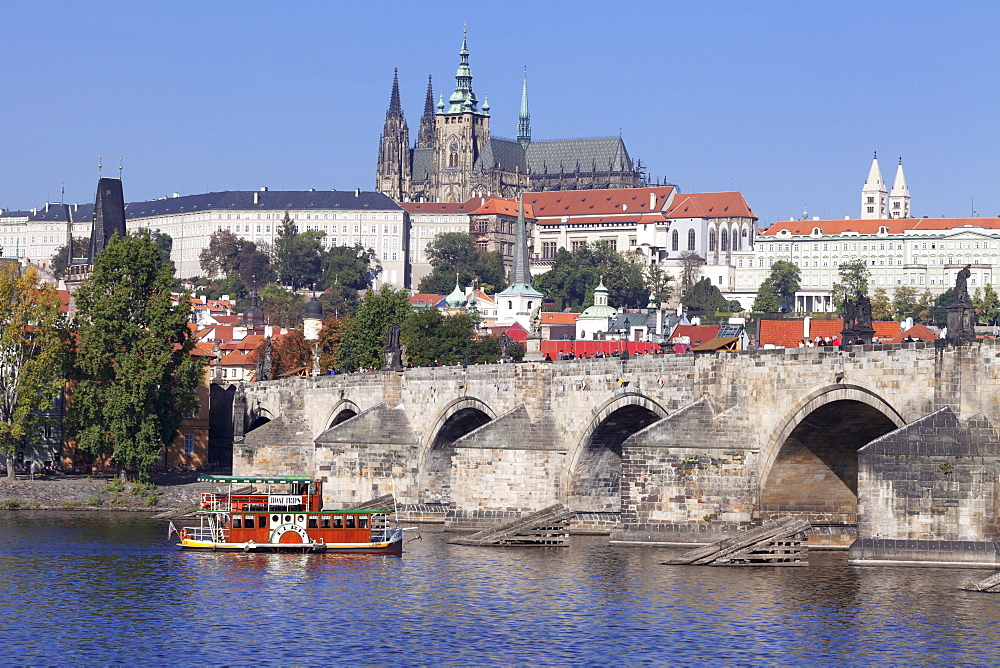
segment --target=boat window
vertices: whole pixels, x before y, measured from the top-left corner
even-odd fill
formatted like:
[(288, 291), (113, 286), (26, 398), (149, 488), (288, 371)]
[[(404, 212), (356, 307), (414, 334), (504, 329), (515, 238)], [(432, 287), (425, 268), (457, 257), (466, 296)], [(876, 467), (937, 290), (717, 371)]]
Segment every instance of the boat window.
[(244, 518), (244, 528), (250, 529), (254, 529), (254, 515), (245, 515)]
[(355, 528), (355, 516), (351, 515), (347, 516), (346, 517), (346, 528), (351, 529)]
[(322, 516), (321, 519), (321, 528), (328, 529), (331, 525), (329, 516)]
[(358, 516), (358, 527), (363, 529), (368, 527), (369, 516)]
[(242, 528), (242, 517), (237, 515), (232, 517), (232, 528), (237, 529)]
[(292, 516), (290, 515), (285, 515), (284, 518), (284, 523), (291, 523), (292, 521)]
[(343, 517), (339, 515), (334, 517), (334, 528), (338, 529), (343, 528)]
[(267, 516), (265, 515), (260, 515), (259, 517), (258, 515), (259, 523), (259, 527), (262, 528), (266, 528), (267, 526)]
[(318, 528), (318, 518), (315, 516), (309, 516), (308, 521), (308, 528), (313, 529)]
[(280, 516), (276, 514), (271, 516), (271, 521), (272, 525), (278, 525), (280, 522)]

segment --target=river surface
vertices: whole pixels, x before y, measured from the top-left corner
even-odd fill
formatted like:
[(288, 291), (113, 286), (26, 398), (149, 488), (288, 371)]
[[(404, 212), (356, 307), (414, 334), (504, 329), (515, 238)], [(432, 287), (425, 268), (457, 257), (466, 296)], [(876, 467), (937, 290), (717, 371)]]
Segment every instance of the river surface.
[(848, 567), (844, 552), (812, 552), (807, 568), (725, 568), (659, 565), (678, 550), (608, 546), (606, 537), (573, 537), (568, 548), (479, 548), (448, 545), (440, 527), (421, 527), (419, 539), (407, 544), (403, 556), (184, 553), (165, 540), (167, 524), (138, 513), (0, 511), (0, 664), (149, 664), (308, 665), (350, 662), (368, 665), (457, 664), (914, 664), (1000, 664), (1000, 594), (963, 593), (955, 588), (966, 579), (987, 577), (988, 570)]

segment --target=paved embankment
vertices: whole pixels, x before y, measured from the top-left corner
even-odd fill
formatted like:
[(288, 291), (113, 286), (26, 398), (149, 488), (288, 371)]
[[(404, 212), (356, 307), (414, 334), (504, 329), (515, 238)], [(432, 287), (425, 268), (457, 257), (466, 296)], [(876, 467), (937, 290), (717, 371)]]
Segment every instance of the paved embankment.
[(197, 503), (204, 486), (196, 483), (168, 481), (164, 484), (122, 483), (116, 478), (92, 479), (74, 477), (32, 481), (0, 479), (0, 510), (33, 509), (110, 510), (161, 512), (171, 509), (187, 508)]

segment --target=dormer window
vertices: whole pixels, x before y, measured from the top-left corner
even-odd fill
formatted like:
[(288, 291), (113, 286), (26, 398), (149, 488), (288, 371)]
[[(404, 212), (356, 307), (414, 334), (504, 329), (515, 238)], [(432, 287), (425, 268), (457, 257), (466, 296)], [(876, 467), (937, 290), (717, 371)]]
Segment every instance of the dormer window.
[(822, 229), (818, 227), (814, 227), (812, 230), (812, 235), (817, 236), (822, 235)]
[(879, 232), (877, 233), (884, 235), (884, 234), (888, 234), (888, 230), (887, 226), (880, 226), (879, 228)]

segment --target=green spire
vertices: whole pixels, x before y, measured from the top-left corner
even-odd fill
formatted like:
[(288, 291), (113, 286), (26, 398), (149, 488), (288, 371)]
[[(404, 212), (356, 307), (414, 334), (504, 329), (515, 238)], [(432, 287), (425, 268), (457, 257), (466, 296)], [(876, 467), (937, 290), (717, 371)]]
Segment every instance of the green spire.
[(520, 108), (518, 130), (518, 141), (525, 149), (531, 140), (530, 117), (528, 110), (528, 97), (526, 75), (526, 66), (523, 83), (521, 104)]
[(531, 279), (527, 239), (527, 234), (523, 198), (523, 194), (519, 199), (519, 208), (513, 257), (513, 265), (511, 270), (509, 286), (499, 294), (503, 295), (524, 295), (536, 297), (544, 297), (531, 284)]
[(449, 100), (450, 105), (447, 113), (477, 112), (478, 101), (472, 89), (472, 76), (469, 64), (469, 51), (467, 45), (467, 38), (464, 33), (462, 47), (459, 53), (460, 57), (460, 63), (456, 75), (456, 88)]

